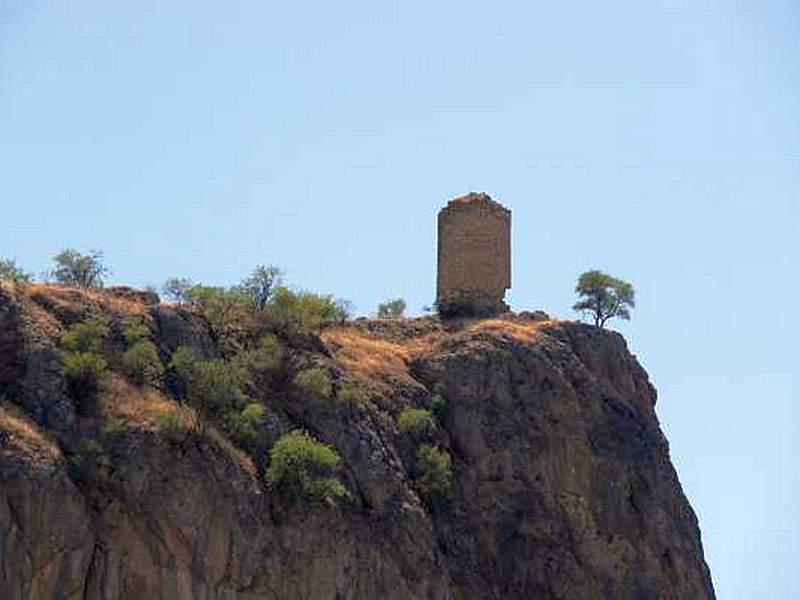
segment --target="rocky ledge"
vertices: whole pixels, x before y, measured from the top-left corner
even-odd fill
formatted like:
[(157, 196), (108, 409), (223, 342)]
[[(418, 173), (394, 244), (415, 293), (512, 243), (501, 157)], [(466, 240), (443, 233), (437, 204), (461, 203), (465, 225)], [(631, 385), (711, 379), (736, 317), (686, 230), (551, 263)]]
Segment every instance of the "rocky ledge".
[[(442, 323), (435, 319), (357, 321), (314, 334), (280, 338), (287, 351), (278, 371), (255, 382), (248, 393), (262, 406), (257, 443), (243, 447), (212, 422), (199, 434), (178, 439), (164, 424), (164, 415), (182, 411), (168, 373), (161, 388), (141, 389), (113, 371), (118, 325), (134, 316), (148, 326), (165, 366), (180, 345), (190, 345), (210, 358), (222, 353), (204, 320), (187, 307), (164, 305), (136, 295), (78, 291), (48, 286), (5, 287), (0, 290), (0, 597), (11, 600), (48, 598), (127, 599), (526, 599), (706, 599), (714, 597), (695, 515), (683, 494), (654, 410), (656, 392), (620, 335), (583, 324), (546, 319), (542, 314)], [(287, 431), (303, 428), (341, 454), (341, 480), (350, 495), (345, 502), (287, 502), (264, 479), (269, 448)], [(62, 384), (60, 339), (70, 325), (88, 319), (102, 319), (112, 327), (107, 351), (112, 370), (95, 409), (79, 411)], [(397, 423), (404, 410), (428, 407), (434, 397), (442, 400), (432, 441), (452, 458), (452, 486), (448, 501), (434, 507), (423, 500), (414, 474), (415, 441)], [(291, 387), (294, 375), (311, 364), (329, 373), (334, 390), (327, 399), (314, 398)], [(74, 468), (89, 439), (101, 441), (91, 476)], [(352, 379), (370, 392), (360, 401), (342, 401), (337, 390)]]

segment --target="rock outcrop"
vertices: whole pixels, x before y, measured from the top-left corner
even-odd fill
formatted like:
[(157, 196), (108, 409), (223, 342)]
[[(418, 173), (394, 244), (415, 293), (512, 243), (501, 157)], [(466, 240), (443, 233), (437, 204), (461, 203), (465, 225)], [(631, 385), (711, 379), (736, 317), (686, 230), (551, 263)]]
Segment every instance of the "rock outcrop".
[[(343, 459), (342, 479), (353, 499), (343, 504), (290, 504), (264, 484), (263, 456), (251, 456), (210, 425), (204, 435), (178, 440), (161, 426), (158, 415), (178, 407), (169, 389), (142, 391), (112, 373), (96, 412), (81, 415), (61, 387), (59, 338), (70, 323), (102, 316), (113, 328), (133, 314), (151, 329), (165, 364), (178, 345), (191, 344), (210, 357), (217, 351), (202, 320), (189, 309), (144, 301), (134, 296), (40, 286), (0, 287), (0, 539), (0, 597), (7, 599), (380, 599), (714, 599), (695, 516), (681, 489), (654, 411), (656, 393), (620, 335), (581, 324), (524, 316), (442, 323), (435, 319), (359, 321), (304, 339), (284, 339), (288, 351), (281, 375), (254, 388), (265, 410), (262, 434), (267, 448), (283, 433), (301, 426), (337, 450)], [(452, 455), (453, 487), (450, 505), (427, 509), (413, 483), (413, 448), (396, 424), (402, 409), (426, 406), (434, 394), (447, 400), (435, 442)], [(373, 394), (367, 402), (318, 401), (287, 388), (293, 372), (310, 364), (328, 370), (337, 389), (346, 378), (366, 383)], [(88, 439), (99, 440), (100, 455), (89, 474), (74, 467)]]

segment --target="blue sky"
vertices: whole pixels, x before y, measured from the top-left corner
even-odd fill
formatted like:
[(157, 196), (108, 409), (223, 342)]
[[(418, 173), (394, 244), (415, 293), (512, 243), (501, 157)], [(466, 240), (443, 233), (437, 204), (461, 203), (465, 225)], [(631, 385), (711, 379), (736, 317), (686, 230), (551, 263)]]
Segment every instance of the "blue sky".
[(404, 296), (415, 311), (434, 298), (435, 212), (448, 198), (472, 190), (488, 191), (514, 212), (514, 306), (569, 317), (575, 278), (585, 268), (598, 267), (635, 283), (639, 302), (632, 322), (619, 326), (660, 390), (658, 411), (686, 492), (700, 518), (706, 552), (720, 599), (798, 599), (796, 574), (800, 565), (800, 391), (797, 362), (800, 309), (800, 5), (794, 0), (703, 0), (636, 2), (273, 2), (51, 2), (0, 0), (0, 256), (13, 257), (38, 274), (61, 247), (104, 249), (116, 282), (146, 286), (177, 274), (217, 284), (234, 283), (258, 262), (280, 265), (296, 285), (352, 299), (363, 314), (389, 296)]

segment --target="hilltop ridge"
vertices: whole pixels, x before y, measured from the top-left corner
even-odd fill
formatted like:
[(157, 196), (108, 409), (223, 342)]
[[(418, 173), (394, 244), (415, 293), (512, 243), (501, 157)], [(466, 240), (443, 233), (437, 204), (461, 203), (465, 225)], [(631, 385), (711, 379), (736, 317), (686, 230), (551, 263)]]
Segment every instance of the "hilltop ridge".
[[(49, 285), (2, 285), (0, 291), (0, 534), (4, 550), (0, 562), (0, 594), (3, 598), (356, 599), (512, 599), (516, 598), (701, 599), (714, 597), (696, 519), (682, 491), (655, 413), (656, 392), (620, 334), (536, 313), (481, 319), (359, 319), (317, 331), (277, 329), (255, 314), (240, 322), (224, 343), (209, 330), (209, 322), (195, 307), (165, 303), (133, 291), (81, 290)], [(301, 429), (340, 456), (331, 493), (297, 501), (271, 479), (279, 440)], [(106, 329), (99, 351), (109, 365), (95, 402), (81, 405), (64, 384), (65, 333), (86, 322), (102, 322)], [(190, 349), (208, 363), (243, 365), (247, 374), (230, 405), (193, 404), (175, 357), (182, 347)], [(121, 359), (130, 345), (132, 326), (155, 347), (164, 373), (150, 385), (138, 385)], [(254, 416), (244, 429), (234, 418), (249, 408)]]

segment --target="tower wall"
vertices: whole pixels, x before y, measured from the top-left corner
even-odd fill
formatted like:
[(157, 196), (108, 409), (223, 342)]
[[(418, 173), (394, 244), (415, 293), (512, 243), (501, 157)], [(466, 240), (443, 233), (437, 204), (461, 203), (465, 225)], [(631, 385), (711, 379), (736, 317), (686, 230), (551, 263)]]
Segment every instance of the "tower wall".
[(451, 201), (438, 214), (438, 265), (437, 304), (441, 313), (470, 313), (482, 315), (495, 314), (509, 310), (504, 301), (506, 290), (511, 287), (511, 212), (485, 194), (474, 193)]

